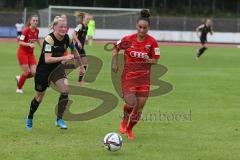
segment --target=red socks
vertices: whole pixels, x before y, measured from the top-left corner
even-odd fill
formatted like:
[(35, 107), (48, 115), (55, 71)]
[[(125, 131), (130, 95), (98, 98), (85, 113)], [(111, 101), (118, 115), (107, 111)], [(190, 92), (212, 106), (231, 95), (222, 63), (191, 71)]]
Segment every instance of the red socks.
[[(142, 112), (137, 111), (133, 110), (133, 108), (128, 106), (126, 103), (124, 106), (124, 116), (122, 121), (126, 123), (124, 124), (127, 124), (128, 122), (128, 125), (127, 128), (128, 130), (132, 130), (133, 127), (137, 124), (141, 117)], [(129, 124), (128, 121), (130, 117), (130, 121)]]
[(130, 121), (128, 125), (127, 130), (132, 130), (133, 127), (137, 124), (141, 117), (142, 112), (133, 111), (131, 114), (130, 119)]
[(18, 84), (18, 89), (22, 89), (22, 87), (24, 84), (27, 78), (27, 75), (26, 77), (23, 73), (20, 77)]
[(126, 104), (124, 106), (124, 117), (123, 117), (127, 122), (128, 120), (130, 115), (133, 109), (134, 108), (130, 107)]
[(21, 75), (18, 83), (18, 89), (22, 89), (23, 86), (27, 78), (31, 78), (34, 76), (30, 73), (26, 76), (23, 74)]

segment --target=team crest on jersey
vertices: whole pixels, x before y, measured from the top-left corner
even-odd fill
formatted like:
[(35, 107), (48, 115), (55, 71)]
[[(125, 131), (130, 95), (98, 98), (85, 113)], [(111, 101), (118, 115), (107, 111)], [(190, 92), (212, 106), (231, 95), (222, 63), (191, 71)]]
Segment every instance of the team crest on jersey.
[(47, 52), (51, 52), (52, 48), (51, 45), (47, 44), (45, 46), (45, 51)]
[(147, 44), (146, 46), (145, 44), (145, 49), (150, 50), (151, 49), (151, 45)]
[(155, 55), (160, 55), (160, 49), (159, 48), (155, 48), (154, 51), (155, 51)]

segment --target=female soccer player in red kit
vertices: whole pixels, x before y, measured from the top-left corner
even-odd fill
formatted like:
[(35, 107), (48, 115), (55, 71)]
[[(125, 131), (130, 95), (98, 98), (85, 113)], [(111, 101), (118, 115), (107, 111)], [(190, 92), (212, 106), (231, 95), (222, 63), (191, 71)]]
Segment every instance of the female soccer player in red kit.
[[(140, 120), (142, 111), (147, 99), (148, 99), (150, 87), (150, 77), (151, 65), (157, 63), (160, 56), (160, 51), (157, 42), (154, 38), (147, 34), (150, 27), (150, 15), (148, 10), (142, 10), (136, 24), (137, 32), (138, 33), (123, 37), (120, 41), (117, 42), (118, 46), (121, 46), (121, 43), (128, 41), (132, 43), (132, 46), (124, 50), (124, 68), (122, 74), (121, 85), (123, 96), (125, 103), (123, 108), (124, 112), (124, 115), (119, 128), (120, 133), (127, 135), (128, 139), (133, 140), (134, 136), (132, 129), (137, 123)], [(118, 53), (121, 48), (118, 47), (117, 49), (113, 51), (112, 66), (112, 70), (117, 73), (118, 67)]]
[(41, 45), (39, 39), (38, 40), (39, 31), (37, 27), (38, 23), (38, 16), (36, 15), (32, 15), (29, 19), (26, 26), (23, 31), (21, 37), (20, 35), (19, 43), (19, 47), (17, 52), (18, 62), (22, 69), (22, 75), (20, 76), (16, 76), (17, 84), (17, 88), (16, 93), (23, 93), (23, 92), (22, 88), (24, 84), (26, 79), (29, 78), (33, 77), (36, 71), (36, 60), (34, 54), (34, 50), (35, 44), (33, 43), (37, 42), (41, 48)]

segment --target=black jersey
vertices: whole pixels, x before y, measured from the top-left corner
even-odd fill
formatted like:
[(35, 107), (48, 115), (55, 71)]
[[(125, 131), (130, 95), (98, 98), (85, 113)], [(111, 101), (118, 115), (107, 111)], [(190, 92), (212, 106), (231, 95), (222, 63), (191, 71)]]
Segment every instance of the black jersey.
[(212, 32), (212, 31), (211, 27), (209, 27), (205, 25), (203, 27), (199, 29), (201, 33), (201, 38), (206, 39), (207, 38), (207, 34), (210, 32)]
[(80, 24), (76, 27), (74, 31), (77, 32), (77, 37), (79, 40), (83, 48), (86, 39), (88, 28), (88, 27), (81, 23), (82, 24)]
[(45, 54), (50, 53), (52, 54), (52, 57), (60, 57), (64, 55), (64, 53), (68, 47), (72, 44), (72, 41), (67, 34), (64, 37), (62, 41), (57, 40), (53, 33), (50, 33), (45, 39), (43, 43), (43, 46), (41, 51), (41, 55), (38, 63), (36, 72), (38, 73), (47, 74), (51, 73), (61, 62), (51, 63), (46, 63), (45, 60)]

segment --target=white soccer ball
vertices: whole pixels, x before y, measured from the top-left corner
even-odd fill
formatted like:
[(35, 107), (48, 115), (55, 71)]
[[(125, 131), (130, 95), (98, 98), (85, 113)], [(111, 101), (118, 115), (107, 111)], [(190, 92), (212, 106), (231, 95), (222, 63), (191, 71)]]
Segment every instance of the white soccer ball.
[(104, 138), (104, 146), (107, 150), (111, 151), (115, 151), (119, 150), (122, 146), (122, 138), (118, 133), (110, 132), (112, 133), (108, 133)]

